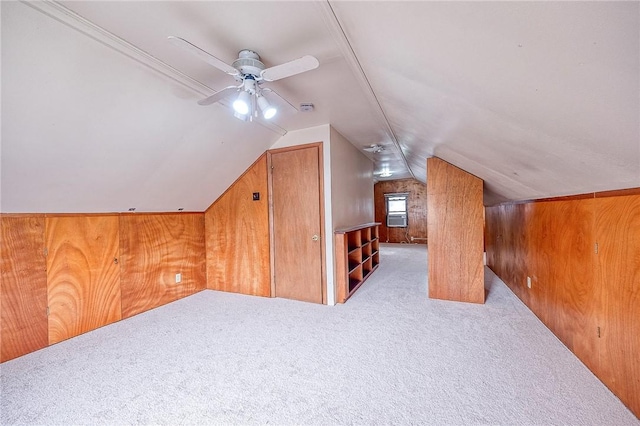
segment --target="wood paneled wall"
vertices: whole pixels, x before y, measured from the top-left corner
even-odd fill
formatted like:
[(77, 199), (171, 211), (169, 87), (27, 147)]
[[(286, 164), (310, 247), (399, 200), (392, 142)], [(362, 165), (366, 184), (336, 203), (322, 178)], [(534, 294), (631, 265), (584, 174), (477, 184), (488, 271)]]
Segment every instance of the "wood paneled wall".
[[(637, 358), (640, 351), (640, 195), (600, 197), (592, 197), (496, 206), (486, 208), (486, 245), (488, 265), (567, 347), (575, 353), (636, 415), (640, 417), (640, 363)], [(531, 277), (531, 289), (527, 285), (527, 277)]]
[[(120, 256), (122, 288), (122, 314), (124, 318), (131, 316), (193, 294), (206, 288), (205, 261), (204, 214), (181, 214), (143, 215), (123, 215), (120, 219), (120, 239), (121, 243)], [(176, 276), (181, 273), (181, 282), (176, 284)]]
[[(17, 357), (73, 336), (191, 294), (206, 287), (205, 260), (204, 213), (181, 213), (177, 214), (71, 215), (0, 215), (1, 261), (0, 302), (1, 306), (0, 337), (0, 362)], [(182, 283), (175, 284), (175, 273), (182, 273)]]
[(1, 338), (0, 363), (44, 347), (48, 345), (46, 259), (44, 253), (45, 219), (42, 214), (28, 217), (1, 217), (1, 227), (0, 266), (1, 270), (0, 293), (1, 315), (0, 322)]
[(427, 219), (429, 239), (428, 272), (429, 279), (428, 284), (430, 298), (476, 303), (485, 303), (483, 253), (483, 184), (482, 180), (436, 157), (427, 159), (427, 194), (428, 215)]
[(120, 272), (117, 259), (119, 246), (118, 229), (118, 216), (75, 216), (46, 218), (47, 278), (49, 317), (48, 324), (50, 345), (97, 328), (121, 319), (120, 288)]
[[(261, 296), (271, 296), (269, 240), (269, 220), (267, 178), (267, 164), (266, 155), (262, 155), (205, 213), (205, 223), (207, 270), (207, 281), (209, 289)], [(252, 200), (255, 192), (260, 194), (260, 200)]]
[[(414, 179), (403, 179), (399, 180), (383, 181), (374, 184), (375, 222), (380, 222), (379, 230), (381, 242), (399, 243), (403, 242), (423, 244), (427, 244), (427, 186), (424, 184)], [(405, 192), (409, 193), (408, 206), (408, 228), (386, 228), (386, 207), (384, 194), (389, 193), (399, 193)], [(411, 237), (421, 239), (411, 241)]]

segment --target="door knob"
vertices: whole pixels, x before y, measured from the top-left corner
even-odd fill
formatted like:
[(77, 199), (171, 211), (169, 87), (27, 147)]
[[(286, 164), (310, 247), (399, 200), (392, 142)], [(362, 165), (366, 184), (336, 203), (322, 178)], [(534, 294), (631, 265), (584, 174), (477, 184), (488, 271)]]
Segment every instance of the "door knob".
[(319, 236), (317, 235), (313, 235), (312, 239), (313, 241), (317, 241), (319, 240)]

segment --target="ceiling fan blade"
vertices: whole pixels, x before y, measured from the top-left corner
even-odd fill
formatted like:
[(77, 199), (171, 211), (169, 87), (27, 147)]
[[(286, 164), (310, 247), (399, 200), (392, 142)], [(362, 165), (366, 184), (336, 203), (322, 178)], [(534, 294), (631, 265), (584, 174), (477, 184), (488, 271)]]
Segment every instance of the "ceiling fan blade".
[(198, 105), (205, 106), (210, 105), (219, 101), (229, 96), (238, 90), (238, 86), (229, 86), (204, 99), (198, 101)]
[(288, 110), (297, 112), (298, 110), (297, 108), (286, 99), (278, 94), (277, 92), (270, 88), (264, 88), (262, 91), (264, 95), (268, 94), (267, 98), (270, 98), (275, 99), (279, 107), (280, 106), (284, 106)]
[(201, 59), (228, 74), (234, 76), (238, 74), (238, 70), (212, 55), (189, 42), (179, 37), (173, 36), (169, 36), (168, 39), (171, 43), (183, 49), (188, 51), (197, 56)]
[(286, 63), (262, 70), (260, 74), (265, 81), (274, 81), (311, 70), (316, 68), (320, 65), (318, 61), (315, 57), (308, 55), (302, 57)]

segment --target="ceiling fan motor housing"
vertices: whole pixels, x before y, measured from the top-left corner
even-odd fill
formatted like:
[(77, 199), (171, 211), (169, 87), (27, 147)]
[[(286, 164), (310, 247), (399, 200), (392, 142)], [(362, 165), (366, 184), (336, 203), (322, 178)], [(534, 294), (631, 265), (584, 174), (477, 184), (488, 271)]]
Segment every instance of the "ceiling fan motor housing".
[(256, 52), (246, 49), (240, 51), (238, 55), (238, 59), (235, 60), (232, 65), (235, 68), (243, 75), (252, 75), (256, 77), (260, 76), (261, 71), (265, 69), (265, 65), (261, 62), (259, 56)]

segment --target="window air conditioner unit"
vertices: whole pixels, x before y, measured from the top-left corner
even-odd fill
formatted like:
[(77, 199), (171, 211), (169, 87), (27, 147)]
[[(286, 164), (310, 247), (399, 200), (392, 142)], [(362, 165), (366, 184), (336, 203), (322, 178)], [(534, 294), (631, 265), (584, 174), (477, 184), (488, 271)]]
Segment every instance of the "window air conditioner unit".
[(388, 215), (387, 218), (387, 227), (407, 227), (407, 215)]

